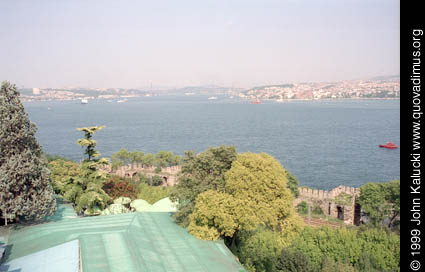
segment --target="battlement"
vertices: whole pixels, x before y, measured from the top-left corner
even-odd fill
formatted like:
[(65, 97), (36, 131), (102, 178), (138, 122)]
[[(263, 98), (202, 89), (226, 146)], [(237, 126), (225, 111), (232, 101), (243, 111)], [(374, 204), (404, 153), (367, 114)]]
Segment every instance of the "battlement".
[(341, 185), (329, 191), (327, 190), (321, 190), (303, 187), (299, 187), (299, 198), (304, 198), (320, 200), (324, 200), (333, 199), (337, 196), (342, 193), (345, 193), (356, 197), (360, 194), (360, 190), (359, 188), (351, 187)]
[(164, 180), (164, 186), (172, 186), (176, 184), (177, 180), (177, 176), (181, 169), (181, 166), (177, 166), (163, 167), (161, 168), (161, 172), (159, 174), (155, 173), (156, 167), (153, 166), (149, 167), (145, 167), (141, 164), (136, 163), (122, 166), (113, 171), (110, 165), (105, 166), (99, 170), (122, 177), (133, 177), (140, 173), (148, 176), (161, 175)]
[[(299, 195), (294, 202), (295, 207), (303, 201), (305, 201), (311, 205), (320, 207), (325, 214), (329, 216), (342, 219), (347, 224), (358, 224), (358, 218), (360, 210), (356, 208), (356, 200), (360, 194), (360, 189), (358, 188), (350, 187), (341, 185), (329, 191), (327, 190), (321, 190), (303, 187), (299, 187)], [(338, 196), (343, 193), (350, 195), (351, 199), (349, 203), (343, 204), (337, 201), (336, 200)]]

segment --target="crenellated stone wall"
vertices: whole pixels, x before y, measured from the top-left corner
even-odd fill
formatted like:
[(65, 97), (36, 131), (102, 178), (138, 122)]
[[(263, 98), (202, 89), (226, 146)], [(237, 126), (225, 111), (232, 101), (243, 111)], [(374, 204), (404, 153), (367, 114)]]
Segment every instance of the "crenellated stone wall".
[(158, 175), (162, 177), (164, 181), (162, 186), (174, 186), (177, 181), (177, 176), (181, 169), (181, 166), (175, 166), (165, 167), (161, 168), (161, 173), (157, 174), (155, 172), (156, 167), (152, 166), (153, 167), (145, 167), (141, 164), (135, 163), (131, 164), (119, 167), (119, 168), (113, 171), (110, 165), (104, 167), (102, 170), (108, 173), (120, 176), (121, 177), (129, 177), (131, 178), (135, 176), (139, 173), (143, 174), (150, 177), (155, 176), (153, 175)]
[[(326, 190), (320, 190), (303, 187), (299, 187), (299, 195), (294, 202), (295, 207), (303, 201), (305, 201), (310, 204), (311, 207), (318, 206), (323, 210), (324, 214), (331, 217), (343, 219), (346, 224), (357, 224), (359, 219), (360, 213), (359, 207), (356, 201), (359, 196), (360, 192), (360, 188), (349, 187), (341, 185), (330, 191)], [(337, 199), (343, 192), (351, 197), (347, 203), (343, 203)]]
[[(347, 224), (358, 224), (360, 217), (360, 208), (357, 203), (360, 192), (359, 188), (350, 187), (341, 185), (329, 191), (327, 190), (321, 190), (303, 187), (299, 187), (299, 196), (294, 201), (294, 205), (295, 207), (303, 201), (309, 202), (311, 207), (319, 206), (323, 211), (325, 215), (336, 218), (340, 218)], [(113, 172), (110, 165), (106, 166), (102, 170), (108, 173), (117, 175), (121, 177), (133, 177), (140, 173), (150, 177), (156, 175), (160, 175), (164, 181), (162, 186), (174, 186), (177, 182), (178, 175), (181, 169), (181, 166), (161, 167), (161, 173), (157, 174), (155, 172), (155, 167), (145, 167), (141, 164), (136, 163), (120, 167)], [(337, 201), (339, 197), (343, 193), (344, 193), (352, 197), (348, 203), (343, 204)]]

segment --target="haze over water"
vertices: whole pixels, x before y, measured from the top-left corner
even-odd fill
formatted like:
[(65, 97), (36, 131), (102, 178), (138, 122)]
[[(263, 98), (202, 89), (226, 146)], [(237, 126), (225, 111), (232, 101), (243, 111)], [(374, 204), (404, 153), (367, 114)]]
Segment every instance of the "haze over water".
[(38, 126), (37, 138), (46, 152), (50, 154), (62, 155), (77, 161), (83, 157), (83, 150), (76, 144), (76, 140), (82, 137), (81, 132), (75, 131), (77, 127), (100, 125), (106, 125), (105, 129), (95, 134), (99, 149), (103, 156), (108, 157), (122, 147), (132, 151), (137, 149), (146, 153), (155, 153), (161, 150), (169, 150), (181, 155), (186, 150), (205, 151), (209, 146), (228, 145), (235, 145), (238, 152), (265, 152), (272, 155), (281, 162), (283, 166), (298, 177), (300, 184), (321, 189), (331, 189), (339, 185), (358, 186), (370, 181), (387, 181), (400, 178), (400, 149), (393, 150), (381, 149), (378, 145), (390, 141), (400, 145), (400, 100), (297, 101), (285, 103), (264, 102), (259, 105), (253, 105), (248, 102), (221, 97), (217, 100), (212, 101), (203, 96), (197, 97), (151, 97), (132, 99), (125, 103), (108, 102), (104, 100), (92, 100), (86, 106), (77, 101), (57, 101), (24, 103), (31, 120)]

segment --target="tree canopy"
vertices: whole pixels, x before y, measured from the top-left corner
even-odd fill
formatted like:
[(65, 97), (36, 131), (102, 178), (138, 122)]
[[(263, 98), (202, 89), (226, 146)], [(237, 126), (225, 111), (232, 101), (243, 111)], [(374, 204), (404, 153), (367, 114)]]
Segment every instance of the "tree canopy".
[(195, 200), (198, 196), (200, 194), (209, 190), (224, 191), (225, 183), (225, 172), (231, 168), (233, 162), (236, 158), (237, 155), (235, 146), (223, 146), (209, 148), (205, 151), (196, 155), (193, 151), (186, 151), (182, 161), (182, 167), (177, 185), (173, 189), (173, 191), (170, 197), (171, 200), (178, 203), (178, 210), (175, 214), (176, 221), (184, 226), (188, 226), (189, 222), (189, 215), (193, 212)]
[(392, 227), (395, 222), (396, 217), (400, 214), (400, 180), (394, 180), (394, 181), (382, 183), (368, 183), (360, 187), (360, 195), (358, 202), (363, 210), (368, 214), (371, 224), (375, 226), (382, 226), (385, 219), (389, 219), (388, 227)]
[[(394, 233), (388, 232), (383, 229), (373, 228), (352, 229), (344, 228), (339, 228), (335, 229), (328, 227), (316, 228), (306, 227), (303, 231), (292, 243), (288, 249), (293, 252), (302, 252), (308, 259), (312, 267), (317, 271), (322, 266), (324, 261), (323, 257), (325, 256), (334, 262), (341, 264), (347, 264), (360, 268), (365, 264), (365, 258), (373, 270), (361, 270), (364, 271), (398, 271), (400, 260), (400, 237)], [(335, 271), (346, 271), (344, 270), (332, 270)], [(328, 267), (333, 265), (326, 264)]]
[(76, 142), (81, 146), (85, 148), (85, 153), (88, 157), (84, 160), (80, 164), (77, 176), (69, 177), (68, 181), (63, 181), (65, 184), (63, 192), (64, 192), (64, 199), (75, 203), (75, 208), (77, 212), (83, 211), (87, 215), (97, 215), (105, 208), (110, 198), (103, 189), (103, 185), (107, 180), (106, 174), (98, 170), (101, 166), (109, 163), (107, 159), (103, 158), (99, 159), (100, 153), (95, 149), (96, 145), (96, 141), (92, 139), (95, 132), (101, 130), (104, 126), (101, 127), (93, 126), (94, 127), (80, 128), (76, 129), (85, 133), (85, 138), (80, 139)]
[(112, 168), (116, 169), (121, 166), (130, 164), (135, 163), (139, 163), (147, 167), (154, 166), (159, 167), (163, 167), (179, 165), (181, 158), (179, 155), (175, 155), (173, 152), (167, 151), (160, 151), (156, 154), (150, 154), (152, 153), (145, 154), (141, 151), (136, 150), (134, 151), (129, 151), (124, 148), (112, 154)]
[(53, 189), (49, 182), (49, 171), (40, 146), (35, 137), (36, 127), (29, 119), (19, 98), (19, 93), (14, 85), (4, 81), (1, 86), (0, 97), (0, 211), (3, 218), (12, 218), (16, 216), (23, 216), (29, 219), (40, 219), (54, 212), (56, 205)]
[(194, 210), (190, 217), (189, 231), (198, 238), (215, 240), (220, 236), (235, 237), (239, 231), (255, 231), (260, 225), (279, 232), (283, 240), (293, 239), (302, 229), (302, 221), (296, 213), (293, 207), (293, 195), (287, 187), (287, 173), (277, 160), (266, 154), (244, 153), (238, 155), (231, 168), (225, 174), (225, 181), (224, 190), (209, 190), (200, 194), (196, 199)]

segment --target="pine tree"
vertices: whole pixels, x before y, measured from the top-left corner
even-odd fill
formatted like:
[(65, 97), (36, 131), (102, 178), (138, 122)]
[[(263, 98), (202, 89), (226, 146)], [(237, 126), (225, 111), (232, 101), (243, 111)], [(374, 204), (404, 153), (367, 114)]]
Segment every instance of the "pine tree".
[(35, 136), (36, 128), (34, 124), (30, 122), (22, 104), (19, 98), (19, 93), (14, 85), (4, 81), (1, 86), (0, 97), (0, 212), (6, 223), (8, 218), (11, 219), (17, 216), (23, 216), (27, 219), (40, 219), (47, 215), (51, 215), (54, 211), (56, 207), (56, 203), (54, 193), (49, 181), (49, 172), (46, 161), (43, 159), (41, 146), (37, 142)]
[(104, 128), (104, 126), (91, 126), (93, 127), (77, 128), (78, 131), (84, 132), (85, 137), (81, 139), (78, 139), (77, 144), (78, 144), (85, 149), (85, 153), (88, 157), (81, 162), (78, 176), (72, 179), (66, 187), (66, 193), (63, 195), (66, 200), (74, 202), (76, 211), (81, 213), (83, 210), (85, 215), (98, 215), (106, 206), (110, 198), (102, 188), (107, 179), (105, 173), (98, 170), (104, 165), (106, 165), (110, 162), (104, 158), (97, 159), (101, 155), (96, 149), (97, 142), (93, 138), (93, 134), (98, 131)]

